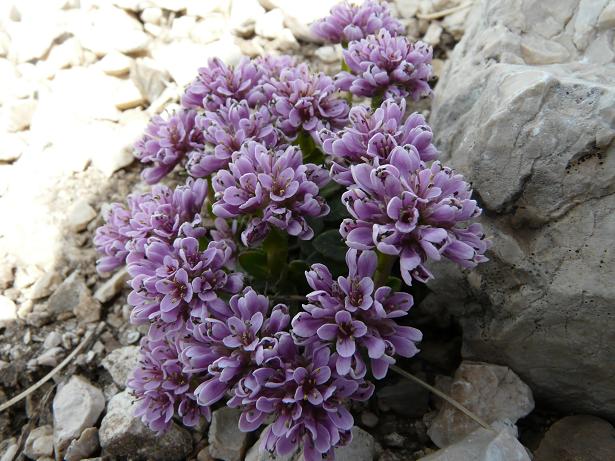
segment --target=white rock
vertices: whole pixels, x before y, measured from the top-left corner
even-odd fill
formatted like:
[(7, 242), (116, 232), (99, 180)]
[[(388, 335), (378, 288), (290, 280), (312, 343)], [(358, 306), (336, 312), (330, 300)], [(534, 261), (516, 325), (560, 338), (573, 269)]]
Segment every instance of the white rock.
[(116, 349), (106, 356), (101, 363), (104, 368), (110, 373), (114, 381), (120, 389), (124, 389), (126, 386), (127, 380), (137, 366), (139, 358), (139, 346), (127, 346)]
[(115, 296), (124, 288), (126, 287), (126, 283), (130, 278), (126, 268), (124, 267), (117, 272), (97, 289), (94, 294), (94, 298), (103, 303), (110, 301)]
[(33, 367), (38, 366), (50, 367), (51, 368), (56, 366), (59, 364), (65, 353), (62, 347), (55, 346), (45, 351), (40, 355), (33, 361), (31, 363)]
[(50, 18), (42, 15), (37, 18), (29, 18), (25, 21), (15, 22), (9, 22), (7, 25), (7, 30), (11, 38), (10, 53), (14, 57), (17, 62), (25, 62), (41, 58), (45, 56), (51, 47), (55, 39), (59, 37), (62, 33), (54, 17)]
[(45, 456), (50, 457), (53, 455), (53, 428), (49, 425), (34, 428), (27, 437), (24, 449), (24, 454), (32, 459), (37, 459)]
[(33, 114), (36, 108), (37, 102), (32, 99), (15, 99), (0, 109), (1, 118), (0, 119), (0, 128), (2, 128), (6, 131), (13, 132), (21, 131), (29, 127), (30, 125)]
[(339, 461), (370, 461), (374, 459), (376, 454), (376, 441), (370, 434), (357, 426), (352, 427), (352, 441), (347, 446), (341, 447), (335, 449), (335, 459)]
[(0, 162), (12, 162), (18, 159), (27, 148), (27, 143), (22, 133), (4, 133), (2, 138), (0, 141)]
[(151, 58), (145, 57), (136, 59), (131, 69), (130, 77), (146, 100), (152, 102), (156, 100), (165, 89), (171, 78), (167, 71)]
[(128, 391), (123, 391), (113, 397), (109, 402), (106, 414), (101, 423), (99, 431), (100, 445), (107, 453), (114, 456), (142, 459), (148, 459), (154, 461), (180, 461), (186, 459), (192, 448), (192, 440), (190, 434), (184, 429), (173, 423), (167, 432), (160, 436), (148, 428), (134, 415), (133, 398)]
[(73, 439), (78, 438), (86, 428), (91, 427), (96, 423), (105, 406), (105, 401), (102, 391), (93, 385), (84, 377), (74, 375), (56, 394), (53, 401), (54, 435), (55, 446), (57, 454), (62, 454)]
[(433, 46), (439, 45), (441, 35), (443, 31), (442, 27), (436, 22), (432, 22), (429, 26), (422, 40)]
[(249, 34), (254, 28), (254, 24), (259, 18), (265, 14), (265, 10), (257, 0), (244, 0), (242, 1), (234, 1), (231, 3), (230, 16), (230, 23), (232, 28), (238, 32), (244, 34)]
[(420, 459), (420, 461), (457, 461), (461, 460), (484, 461), (532, 461), (525, 447), (513, 436), (508, 431), (504, 430), (497, 434), (482, 428), (470, 434), (460, 441), (448, 447), (438, 451)]
[(283, 13), (285, 18), (284, 22), (285, 26), (289, 28), (297, 39), (312, 42), (320, 42), (320, 40), (311, 33), (310, 28), (311, 23), (329, 14), (330, 10), (339, 0), (321, 0), (306, 2), (291, 0), (263, 0), (260, 2), (269, 9), (279, 8)]
[(328, 45), (317, 48), (315, 51), (315, 55), (322, 61), (326, 63), (331, 64), (341, 62), (342, 56), (342, 51), (341, 45)]
[(187, 85), (196, 77), (198, 69), (206, 65), (209, 57), (218, 57), (228, 64), (235, 65), (241, 57), (241, 52), (239, 48), (231, 37), (225, 37), (207, 45), (202, 45), (187, 41), (177, 41), (153, 50), (153, 58), (168, 71), (173, 79), (181, 86)]
[(78, 317), (78, 319), (84, 322), (92, 322), (100, 319), (100, 303), (91, 296), (90, 291), (83, 279), (76, 271), (65, 280), (62, 283), (51, 296), (48, 303), (48, 308), (50, 312), (57, 315), (66, 312), (71, 312)]
[(406, 19), (414, 17), (417, 13), (419, 9), (420, 0), (395, 0), (395, 4), (399, 13), (401, 17)]
[(607, 4), (600, 14), (598, 19), (597, 26), (602, 29), (611, 29), (615, 27), (615, 3), (611, 3), (613, 2)]
[(58, 346), (62, 343), (62, 336), (56, 331), (51, 331), (47, 336), (44, 341), (43, 344), (43, 348), (45, 349), (49, 349)]
[(91, 427), (84, 430), (79, 438), (72, 441), (67, 450), (64, 459), (67, 461), (79, 461), (87, 458), (100, 448), (99, 442), (98, 429), (95, 427)]
[(132, 59), (124, 54), (116, 51), (112, 51), (106, 55), (96, 64), (105, 74), (113, 76), (122, 76), (127, 74), (130, 70), (132, 62)]
[(143, 105), (146, 101), (136, 84), (131, 80), (119, 80), (119, 81), (115, 83), (116, 87), (114, 94), (112, 95), (112, 99), (116, 107), (121, 110), (125, 110), (134, 108)]
[(155, 7), (148, 7), (141, 12), (140, 16), (143, 22), (158, 25), (160, 24), (163, 17), (163, 13), (162, 9)]
[(96, 211), (89, 205), (88, 201), (84, 199), (80, 199), (72, 205), (68, 213), (67, 221), (70, 228), (78, 232), (84, 230), (89, 222), (97, 216)]
[(212, 14), (211, 16), (200, 21), (198, 21), (190, 31), (190, 38), (197, 43), (207, 44), (219, 39), (224, 35), (225, 31), (228, 27), (227, 19), (221, 14)]
[(70, 37), (61, 43), (52, 47), (46, 59), (37, 63), (39, 65), (46, 67), (45, 72), (49, 75), (55, 75), (59, 70), (71, 67), (75, 67), (83, 64), (85, 61), (84, 51), (79, 42), (76, 38)]
[[(450, 392), (451, 397), (472, 411), (488, 423), (499, 421), (507, 421), (514, 423), (520, 418), (530, 413), (534, 407), (534, 400), (530, 389), (513, 371), (506, 367), (484, 363), (464, 361), (456, 371)], [(447, 403), (445, 403), (429, 427), (428, 434), (434, 443), (439, 447), (443, 447), (458, 441), (479, 427), (474, 421)]]
[(242, 461), (247, 443), (247, 438), (248, 434), (240, 431), (238, 427), (240, 413), (237, 409), (226, 407), (213, 411), (211, 425), (209, 431), (209, 452), (212, 457), (226, 461)]
[(231, 0), (210, 0), (206, 1), (196, 0), (190, 0), (187, 5), (187, 15), (206, 19), (212, 15), (212, 13), (219, 13), (228, 14), (230, 8)]
[(4, 440), (0, 443), (0, 461), (13, 461), (19, 450), (19, 444), (17, 443), (17, 439), (13, 438), (8, 439)]
[(183, 39), (190, 37), (190, 32), (196, 23), (196, 18), (189, 16), (181, 16), (174, 19), (170, 30), (169, 35), (172, 40)]
[(84, 48), (89, 49), (97, 55), (102, 56), (114, 50), (128, 54), (144, 52), (150, 39), (143, 30), (140, 22), (121, 9), (107, 5), (106, 7), (85, 12), (73, 23), (72, 31), (79, 40)]
[(0, 321), (15, 320), (16, 318), (17, 309), (15, 303), (11, 299), (4, 295), (0, 295)]
[(278, 38), (284, 29), (284, 14), (281, 9), (276, 8), (257, 18), (255, 24), (255, 30), (256, 34), (266, 38), (273, 39)]

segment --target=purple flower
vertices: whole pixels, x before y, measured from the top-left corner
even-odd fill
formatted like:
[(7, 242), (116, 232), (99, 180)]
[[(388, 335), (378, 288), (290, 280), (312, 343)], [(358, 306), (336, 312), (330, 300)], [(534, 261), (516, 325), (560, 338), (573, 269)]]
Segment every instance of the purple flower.
[(205, 407), (194, 407), (194, 397), (190, 390), (190, 381), (193, 375), (184, 371), (184, 367), (179, 356), (178, 339), (182, 335), (177, 331), (173, 331), (158, 340), (146, 335), (141, 341), (140, 358), (137, 366), (128, 382), (128, 386), (136, 398), (135, 415), (140, 417), (151, 429), (159, 433), (164, 432), (171, 424), (172, 418), (176, 409), (186, 425), (196, 425), (202, 416), (210, 419), (209, 409)]
[(424, 282), (433, 277), (424, 265), (429, 258), (438, 260), (443, 256), (467, 268), (475, 267), (479, 263), (487, 260), (484, 254), (490, 244), (478, 223), (462, 224), (480, 216), (481, 210), (471, 198), (472, 190), (462, 177), (435, 161), (430, 167), (425, 166), (414, 146), (394, 147), (389, 158), (389, 164), (377, 167), (368, 164), (354, 165), (351, 169), (355, 185), (342, 195), (342, 199), (353, 218), (342, 221), (340, 231), (350, 247), (362, 250), (376, 248), (384, 254), (399, 256), (401, 271), (404, 281), (410, 285), (413, 279)]
[(261, 95), (258, 86), (262, 74), (253, 61), (246, 58), (242, 59), (237, 66), (227, 66), (218, 58), (213, 58), (209, 60), (208, 66), (199, 69), (197, 78), (188, 86), (182, 100), (182, 106), (189, 109), (204, 109), (214, 111), (225, 105), (228, 100), (240, 101), (245, 99), (252, 108), (258, 102)]
[(324, 185), (326, 178), (318, 173), (319, 167), (311, 164), (303, 165), (301, 151), (292, 145), (284, 150), (270, 151), (263, 145), (255, 142), (249, 142), (233, 155), (233, 160), (228, 166), (228, 170), (220, 170), (212, 180), (217, 199), (213, 207), (213, 213), (220, 218), (236, 218), (247, 214), (252, 218), (247, 228), (242, 234), (242, 240), (245, 245), (251, 245), (263, 239), (267, 234), (271, 226), (284, 230), (289, 234), (304, 239), (312, 239), (313, 231), (306, 221), (305, 217), (319, 217), (327, 214), (329, 209), (324, 200), (318, 196), (319, 188)]
[(414, 328), (398, 325), (395, 319), (405, 316), (413, 303), (412, 297), (406, 293), (399, 292), (395, 293), (388, 287), (380, 287), (374, 292), (373, 276), (376, 268), (376, 254), (371, 251), (360, 252), (352, 249), (348, 251), (346, 259), (349, 269), (349, 277), (340, 277), (335, 282), (326, 267), (319, 264), (312, 266), (312, 270), (306, 273), (307, 281), (315, 291), (307, 295), (308, 303), (303, 306), (305, 312), (300, 312), (292, 321), (292, 332), (298, 344), (316, 348), (326, 345), (334, 348), (335, 352), (332, 357), (336, 372), (341, 376), (361, 378), (365, 375), (367, 369), (363, 359), (362, 352), (369, 357), (374, 377), (381, 379), (386, 375), (389, 365), (395, 362), (395, 354), (410, 358), (418, 352), (415, 343), (421, 340), (421, 333)]
[(299, 66), (287, 68), (281, 71), (279, 78), (270, 80), (263, 85), (264, 92), (272, 101), (272, 111), (278, 118), (278, 126), (288, 137), (294, 137), (302, 130), (308, 133), (314, 133), (323, 128), (337, 129), (344, 126), (346, 122), (349, 108), (347, 102), (341, 98), (332, 78), (322, 73), (314, 74), (309, 72), (307, 65), (303, 64)]
[(407, 38), (400, 36), (394, 37), (386, 30), (381, 30), (375, 35), (371, 35), (361, 40), (351, 42), (348, 49), (343, 52), (345, 60), (350, 72), (341, 72), (337, 77), (337, 83), (340, 89), (350, 92), (355, 95), (369, 97), (377, 96), (398, 99), (409, 96), (415, 101), (432, 93), (428, 81), (431, 75), (432, 48), (422, 42), (410, 43)]
[(182, 110), (172, 115), (166, 120), (160, 116), (153, 117), (143, 137), (134, 144), (135, 155), (142, 163), (155, 165), (145, 169), (142, 174), (144, 180), (149, 184), (153, 184), (157, 182), (173, 170), (175, 166), (181, 162), (188, 153), (202, 150), (204, 142), (203, 136), (200, 129), (195, 126), (196, 111), (186, 111)]
[(163, 185), (154, 186), (152, 192), (141, 194), (133, 194), (128, 197), (128, 208), (115, 202), (105, 214), (105, 224), (97, 229), (94, 239), (94, 243), (98, 252), (104, 255), (97, 263), (97, 270), (101, 273), (107, 273), (123, 265), (131, 249), (142, 247), (144, 242), (151, 236), (171, 243), (177, 236), (182, 224), (200, 219), (198, 215), (201, 209), (207, 193), (207, 182), (201, 179), (197, 180), (189, 179), (185, 186), (178, 186), (174, 191)]
[(361, 6), (351, 5), (346, 2), (335, 5), (331, 10), (330, 16), (316, 22), (312, 27), (312, 31), (320, 38), (330, 43), (346, 43), (364, 38), (369, 35), (377, 33), (381, 29), (387, 30), (392, 35), (404, 34), (404, 27), (400, 22), (392, 17), (387, 4), (379, 1), (367, 0)]
[(202, 131), (205, 145), (204, 149), (192, 152), (188, 161), (187, 170), (193, 177), (206, 177), (222, 168), (226, 168), (234, 152), (238, 151), (244, 143), (251, 141), (258, 141), (268, 147), (275, 147), (282, 136), (273, 126), (274, 120), (266, 105), (256, 109), (250, 109), (246, 101), (237, 102), (233, 100), (229, 100), (216, 111), (206, 111), (204, 115), (197, 117), (196, 124), (197, 128)]
[(349, 115), (350, 125), (337, 132), (323, 129), (320, 133), (323, 151), (330, 156), (334, 163), (331, 169), (331, 176), (337, 182), (346, 186), (353, 184), (350, 166), (366, 162), (374, 164), (377, 159), (379, 166), (388, 163), (388, 158), (394, 147), (400, 146), (411, 145), (415, 147), (422, 161), (431, 161), (438, 157), (438, 151), (432, 143), (432, 131), (422, 115), (414, 113), (405, 118), (406, 103), (403, 99), (399, 103), (389, 98), (375, 111), (361, 105), (352, 108)]

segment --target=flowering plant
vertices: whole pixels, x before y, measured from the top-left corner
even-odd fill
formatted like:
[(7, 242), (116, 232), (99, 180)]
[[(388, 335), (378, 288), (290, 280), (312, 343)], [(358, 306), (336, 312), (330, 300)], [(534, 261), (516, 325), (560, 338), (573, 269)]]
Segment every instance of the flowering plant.
[[(146, 165), (142, 178), (152, 185), (182, 168), (190, 178), (175, 189), (157, 183), (149, 193), (129, 196), (127, 205), (113, 203), (94, 239), (101, 255), (97, 270), (107, 273), (125, 264), (130, 275), (131, 322), (149, 325), (149, 333), (141, 340), (141, 359), (128, 384), (137, 399), (137, 414), (153, 431), (166, 431), (176, 415), (188, 427), (210, 418), (212, 406), (224, 404), (241, 410), (240, 430), (253, 431), (266, 424), (261, 448), (284, 456), (302, 447), (306, 461), (334, 458), (334, 448), (349, 442), (354, 421), (350, 409), (351, 401), (365, 401), (373, 394), (375, 380), (383, 379), (398, 357), (413, 357), (423, 336), (404, 319), (413, 305), (412, 284), (430, 280), (429, 261), (447, 258), (468, 269), (484, 261), (489, 242), (475, 219), (481, 212), (462, 176), (438, 162), (430, 128), (421, 114), (407, 112), (406, 98), (413, 100), (430, 95), (431, 49), (423, 43), (412, 44), (401, 33), (403, 28), (384, 4), (369, 0), (360, 7), (344, 4), (334, 7), (331, 15), (313, 27), (324, 40), (345, 45), (343, 71), (334, 77), (315, 73), (285, 55), (243, 61), (233, 68), (214, 58), (199, 73), (182, 98), (182, 109), (166, 117), (156, 116), (135, 146), (135, 156)], [(370, 107), (352, 103), (352, 95), (372, 98)]]

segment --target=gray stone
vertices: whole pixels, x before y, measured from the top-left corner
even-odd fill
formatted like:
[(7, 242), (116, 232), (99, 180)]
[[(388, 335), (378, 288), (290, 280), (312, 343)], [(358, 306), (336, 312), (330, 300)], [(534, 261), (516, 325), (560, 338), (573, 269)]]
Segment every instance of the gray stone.
[(67, 218), (69, 227), (75, 231), (79, 232), (85, 230), (89, 222), (96, 217), (97, 213), (84, 198), (79, 200), (73, 204), (68, 213), (68, 217)]
[(49, 457), (53, 455), (54, 442), (53, 437), (53, 427), (49, 425), (45, 425), (33, 429), (28, 436), (24, 448), (24, 454), (32, 459), (37, 459), (45, 456)]
[(272, 454), (265, 450), (261, 451), (260, 449), (260, 445), (262, 441), (265, 434), (265, 430), (261, 431), (261, 435), (257, 441), (248, 451), (245, 457), (245, 461), (291, 461), (296, 456), (297, 450), (285, 456), (279, 456), (276, 454)]
[(115, 383), (122, 389), (124, 389), (128, 378), (137, 365), (139, 357), (139, 346), (128, 346), (116, 349), (106, 356), (102, 361), (102, 365), (111, 375)]
[(68, 448), (64, 459), (67, 461), (77, 461), (85, 459), (99, 449), (99, 442), (98, 429), (95, 427), (91, 427), (84, 430), (79, 438), (72, 441)]
[(171, 78), (167, 71), (150, 58), (138, 58), (134, 63), (130, 72), (130, 76), (144, 98), (149, 102), (155, 101), (165, 89)]
[(17, 443), (17, 439), (13, 437), (13, 438), (6, 439), (0, 442), (0, 461), (13, 461), (19, 449), (19, 445)]
[(84, 377), (74, 375), (56, 394), (53, 401), (54, 439), (56, 453), (61, 456), (72, 440), (80, 437), (84, 429), (94, 426), (105, 407), (105, 401), (102, 391), (93, 385)]
[[(483, 363), (463, 362), (456, 371), (449, 395), (488, 423), (503, 421), (514, 423), (520, 418), (530, 413), (534, 407), (534, 401), (530, 388), (520, 380), (518, 376), (507, 367)], [(444, 403), (429, 428), (428, 435), (438, 447), (444, 447), (456, 442), (475, 430), (479, 427), (474, 421), (449, 404)]]
[(77, 316), (83, 322), (91, 322), (100, 320), (100, 303), (91, 296), (90, 291), (83, 279), (76, 271), (65, 280), (62, 283), (51, 296), (48, 303), (48, 308), (51, 313), (58, 315), (65, 312), (71, 312)]
[(209, 450), (210, 454), (213, 458), (220, 459), (224, 461), (238, 461), (242, 460), (246, 449), (248, 434), (240, 431), (238, 427), (240, 411), (235, 408), (224, 407), (213, 412), (211, 424), (209, 431)]
[(562, 418), (553, 424), (546, 433), (535, 454), (534, 461), (615, 461), (615, 430), (613, 426), (603, 419), (587, 415), (576, 415)]
[(53, 331), (48, 334), (43, 343), (43, 348), (45, 349), (49, 349), (53, 347), (59, 346), (62, 342), (62, 337), (57, 331)]
[(420, 417), (428, 411), (429, 397), (429, 393), (425, 388), (407, 380), (402, 380), (393, 385), (388, 385), (378, 390), (377, 395), (378, 405), (382, 410), (387, 411), (391, 410), (400, 415), (410, 417)]
[(180, 461), (186, 458), (192, 449), (192, 440), (190, 434), (184, 429), (173, 423), (167, 432), (160, 436), (155, 433), (142, 423), (140, 419), (134, 416), (133, 398), (128, 391), (123, 391), (112, 398), (109, 402), (106, 414), (101, 423), (99, 431), (100, 445), (108, 454), (115, 456), (150, 460), (155, 461)]
[(466, 34), (454, 50), (437, 86), (431, 120), (442, 159), (465, 175), (472, 184), (481, 206), (487, 211), (481, 219), (494, 243), (487, 262), (461, 280), (448, 280), (446, 265), (434, 265), (436, 276), (431, 286), (435, 301), (459, 318), (464, 336), (462, 354), (465, 358), (506, 364), (531, 386), (536, 396), (557, 409), (615, 417), (615, 388), (612, 384), (613, 358), (615, 354), (615, 316), (611, 315), (615, 299), (615, 252), (610, 251), (610, 236), (615, 225), (615, 129), (615, 53), (609, 43), (611, 31), (601, 28), (599, 20), (610, 1), (550, 0), (484, 0), (476, 3), (468, 19)]
[(357, 426), (352, 427), (352, 441), (347, 446), (341, 447), (335, 449), (335, 459), (338, 461), (371, 461), (375, 458), (376, 452), (376, 441), (370, 434)]
[(107, 302), (114, 298), (122, 289), (126, 287), (126, 283), (130, 277), (126, 268), (122, 268), (100, 286), (94, 293), (94, 298), (103, 303)]
[(452, 445), (420, 459), (419, 461), (459, 461), (463, 460), (482, 461), (532, 461), (525, 448), (509, 431), (505, 430), (496, 433), (482, 428), (470, 434), (460, 441)]

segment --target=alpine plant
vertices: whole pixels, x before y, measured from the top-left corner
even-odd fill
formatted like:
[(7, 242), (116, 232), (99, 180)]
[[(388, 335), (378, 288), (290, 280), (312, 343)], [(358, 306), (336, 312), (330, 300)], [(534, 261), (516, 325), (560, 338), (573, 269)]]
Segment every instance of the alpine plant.
[[(114, 203), (104, 211), (104, 224), (95, 231), (94, 243), (101, 256), (96, 265), (100, 273), (109, 274), (125, 265), (129, 275), (131, 323), (149, 326), (140, 344), (140, 360), (128, 383), (136, 399), (135, 414), (154, 431), (161, 434), (176, 421), (194, 428), (223, 404), (240, 410), (239, 430), (250, 432), (262, 429), (260, 449), (285, 457), (302, 450), (305, 461), (335, 459), (335, 448), (350, 443), (353, 424), (352, 402), (369, 400), (376, 380), (382, 380), (399, 357), (409, 359), (418, 353), (422, 332), (408, 324), (407, 315), (414, 304), (413, 289), (433, 277), (429, 262), (446, 258), (469, 270), (485, 260), (490, 243), (476, 219), (482, 212), (464, 177), (439, 162), (432, 131), (424, 117), (407, 106), (430, 93), (431, 50), (426, 44), (409, 42), (386, 4), (368, 0), (360, 6), (343, 3), (333, 7), (330, 16), (317, 22), (312, 30), (323, 40), (344, 45), (344, 70), (333, 76), (313, 72), (290, 56), (269, 56), (228, 65), (216, 58), (209, 61), (186, 89), (177, 112), (154, 117), (135, 147), (135, 155), (145, 166), (141, 178), (153, 187), (148, 192), (128, 195), (126, 203)], [(370, 107), (352, 102), (352, 96), (372, 98)]]

